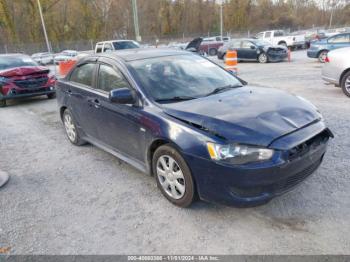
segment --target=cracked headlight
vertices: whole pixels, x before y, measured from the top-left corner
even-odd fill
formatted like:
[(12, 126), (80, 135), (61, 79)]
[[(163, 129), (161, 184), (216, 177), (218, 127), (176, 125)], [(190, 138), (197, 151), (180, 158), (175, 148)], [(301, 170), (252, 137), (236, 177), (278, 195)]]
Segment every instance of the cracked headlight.
[(238, 144), (224, 145), (207, 142), (207, 146), (208, 152), (212, 160), (221, 161), (233, 164), (244, 164), (248, 163), (265, 161), (271, 159), (274, 153), (274, 150), (265, 148), (262, 148), (245, 145)]

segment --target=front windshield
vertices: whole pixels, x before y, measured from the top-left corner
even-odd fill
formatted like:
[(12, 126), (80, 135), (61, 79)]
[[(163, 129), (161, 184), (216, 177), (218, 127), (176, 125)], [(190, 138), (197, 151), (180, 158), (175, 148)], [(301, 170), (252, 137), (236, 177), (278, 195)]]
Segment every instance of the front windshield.
[(135, 77), (141, 87), (156, 101), (171, 99), (178, 97), (196, 98), (205, 96), (211, 93), (216, 89), (230, 86), (235, 87), (242, 85), (240, 81), (232, 75), (220, 67), (211, 62), (206, 59), (196, 55), (179, 55), (132, 61), (129, 64), (130, 70)]
[(10, 57), (6, 57), (0, 57), (0, 70), (4, 70), (12, 68), (27, 66), (35, 66), (39, 65), (31, 58), (26, 56)]

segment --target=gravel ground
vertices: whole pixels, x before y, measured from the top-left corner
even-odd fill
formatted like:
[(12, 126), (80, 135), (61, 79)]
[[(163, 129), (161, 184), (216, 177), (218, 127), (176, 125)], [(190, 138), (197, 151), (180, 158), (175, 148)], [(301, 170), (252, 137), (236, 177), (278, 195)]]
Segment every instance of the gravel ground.
[(58, 116), (56, 101), (42, 97), (15, 102), (0, 110), (0, 169), (11, 174), (11, 180), (0, 192), (0, 248), (9, 247), (12, 254), (133, 254), (137, 253), (154, 254), (342, 254), (350, 254), (350, 175), (350, 140), (349, 136), (350, 116), (350, 101), (338, 88), (324, 84), (320, 77), (321, 65), (315, 60), (307, 59), (305, 51), (292, 52), (293, 62), (267, 64), (239, 63), (239, 75), (251, 84), (283, 89), (305, 97), (314, 103), (322, 112), (335, 136), (331, 142), (323, 164), (313, 176), (293, 191), (257, 208), (240, 209), (199, 202), (188, 209), (180, 209), (168, 203), (158, 190), (154, 178), (141, 173), (127, 164), (93, 146), (76, 147), (70, 144), (66, 138)]

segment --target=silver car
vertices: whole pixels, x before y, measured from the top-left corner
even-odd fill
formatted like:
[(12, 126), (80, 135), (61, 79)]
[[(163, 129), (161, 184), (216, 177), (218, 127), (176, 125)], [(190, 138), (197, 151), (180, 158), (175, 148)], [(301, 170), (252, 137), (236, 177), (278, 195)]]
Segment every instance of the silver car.
[(322, 78), (326, 81), (342, 88), (343, 92), (350, 98), (350, 47), (344, 48), (334, 50), (328, 53), (322, 71)]

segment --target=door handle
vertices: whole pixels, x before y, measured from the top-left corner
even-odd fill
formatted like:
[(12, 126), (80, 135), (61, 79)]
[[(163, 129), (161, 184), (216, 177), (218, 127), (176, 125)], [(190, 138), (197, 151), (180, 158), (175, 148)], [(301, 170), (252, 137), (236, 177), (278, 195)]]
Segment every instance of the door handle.
[(100, 107), (100, 103), (98, 99), (89, 99), (87, 100), (90, 104), (90, 106), (94, 105), (95, 108), (99, 108)]
[(69, 88), (69, 90), (67, 90), (67, 92), (70, 96), (72, 93), (72, 92)]

